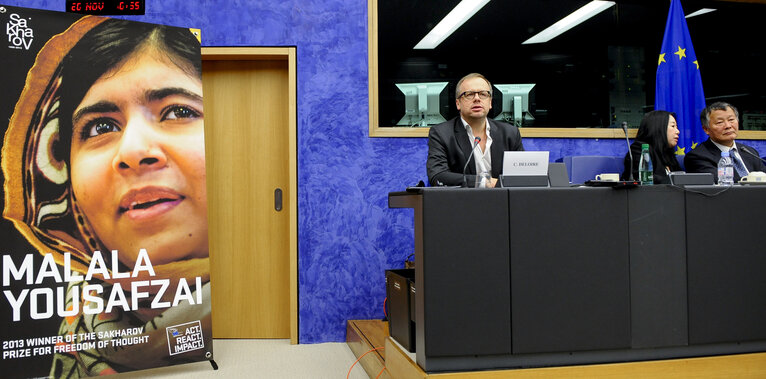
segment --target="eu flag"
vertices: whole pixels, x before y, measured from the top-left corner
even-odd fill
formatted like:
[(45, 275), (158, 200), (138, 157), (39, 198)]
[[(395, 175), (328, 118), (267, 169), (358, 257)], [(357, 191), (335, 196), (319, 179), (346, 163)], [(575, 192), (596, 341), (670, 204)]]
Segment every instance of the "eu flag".
[(676, 154), (681, 155), (695, 147), (706, 138), (699, 116), (705, 107), (705, 100), (699, 68), (699, 63), (694, 52), (685, 17), (679, 0), (671, 0), (662, 46), (659, 57), (656, 78), (655, 101), (655, 110), (664, 110), (676, 113), (678, 126), (680, 133)]

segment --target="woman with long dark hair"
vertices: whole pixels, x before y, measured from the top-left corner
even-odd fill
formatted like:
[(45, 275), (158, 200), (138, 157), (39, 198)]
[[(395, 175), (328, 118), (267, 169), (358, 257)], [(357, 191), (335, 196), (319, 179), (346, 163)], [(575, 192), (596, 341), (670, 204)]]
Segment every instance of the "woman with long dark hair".
[(632, 158), (632, 168), (631, 159), (627, 153), (624, 160), (624, 170), (621, 178), (627, 181), (632, 170), (634, 180), (639, 178), (638, 172), (642, 148), (642, 144), (648, 144), (654, 172), (653, 179), (655, 184), (670, 184), (669, 173), (682, 170), (675, 154), (675, 149), (677, 145), (679, 134), (678, 127), (674, 113), (661, 110), (656, 110), (645, 114), (639, 127), (636, 138), (630, 147)]

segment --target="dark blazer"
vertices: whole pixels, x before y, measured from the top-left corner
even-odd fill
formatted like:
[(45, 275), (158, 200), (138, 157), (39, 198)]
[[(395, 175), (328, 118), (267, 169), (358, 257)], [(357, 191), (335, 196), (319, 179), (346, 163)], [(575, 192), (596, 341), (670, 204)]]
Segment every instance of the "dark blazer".
[[(630, 147), (633, 158), (631, 169), (631, 161), (630, 157), (627, 153), (624, 158), (624, 170), (621, 177), (622, 180), (628, 180), (632, 168), (634, 180), (638, 181), (640, 179), (638, 171), (639, 167), (642, 149), (642, 141), (634, 141), (630, 146)], [(663, 164), (657, 164), (662, 161), (659, 156), (657, 156), (650, 148), (650, 153), (653, 165), (653, 184), (670, 184), (670, 180)], [(674, 157), (673, 161), (668, 166), (671, 172), (682, 170), (679, 163)]]
[[(713, 173), (716, 182), (718, 181), (717, 174), (717, 166), (720, 159), (721, 151), (709, 138), (684, 156), (684, 165), (687, 172), (694, 173)], [(738, 142), (736, 144), (743, 162), (749, 171), (761, 171), (766, 172), (766, 166), (760, 158), (759, 153), (753, 148), (742, 143)], [(734, 181), (737, 182), (741, 179), (740, 175), (734, 169)]]
[[(469, 140), (468, 134), (460, 118), (460, 116), (430, 128), (428, 142), (429, 148), (427, 162), (427, 175), (432, 186), (442, 185), (457, 186), (463, 183), (463, 169), (470, 154), (473, 145)], [(502, 172), (504, 151), (523, 151), (524, 149), (518, 128), (507, 123), (489, 119), (490, 127), (490, 135), (492, 139), (491, 152), (492, 167), (491, 172), (492, 177), (498, 178)], [(466, 171), (469, 185), (474, 184), (476, 172), (474, 158), (472, 157)]]

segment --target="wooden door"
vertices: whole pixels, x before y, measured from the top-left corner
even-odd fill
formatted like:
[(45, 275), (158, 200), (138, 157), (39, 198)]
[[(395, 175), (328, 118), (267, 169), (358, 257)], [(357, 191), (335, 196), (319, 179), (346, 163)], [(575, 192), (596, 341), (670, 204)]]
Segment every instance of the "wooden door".
[[(210, 246), (213, 334), (215, 338), (292, 338), (297, 343), (297, 318), (293, 302), (296, 298), (293, 255), (295, 203), (294, 92), (291, 88), (290, 63), (285, 57), (255, 56), (235, 57), (206, 54), (203, 48), (203, 78)], [(281, 208), (275, 204), (275, 191), (281, 191)]]

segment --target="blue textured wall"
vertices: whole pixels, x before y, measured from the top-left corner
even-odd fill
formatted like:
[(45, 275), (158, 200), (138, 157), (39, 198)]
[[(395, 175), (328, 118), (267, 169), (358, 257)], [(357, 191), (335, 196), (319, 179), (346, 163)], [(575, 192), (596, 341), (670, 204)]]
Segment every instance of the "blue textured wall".
[[(387, 194), (426, 179), (425, 164), (427, 146), (425, 138), (369, 138), (367, 114), (367, 0), (223, 0), (217, 1), (147, 0), (147, 16), (125, 17), (134, 20), (202, 29), (203, 46), (297, 46), (298, 108), (298, 151), (299, 317), (300, 343), (309, 343), (345, 340), (345, 320), (383, 317), (384, 269), (403, 267), (403, 260), (413, 251), (412, 210), (388, 210)], [(622, 140), (564, 139), (524, 139), (526, 150), (549, 150), (553, 160), (566, 155), (622, 155), (625, 150)], [(0, 0), (9, 5), (63, 11), (65, 0)], [(766, 142), (754, 141), (753, 146), (766, 153)]]

